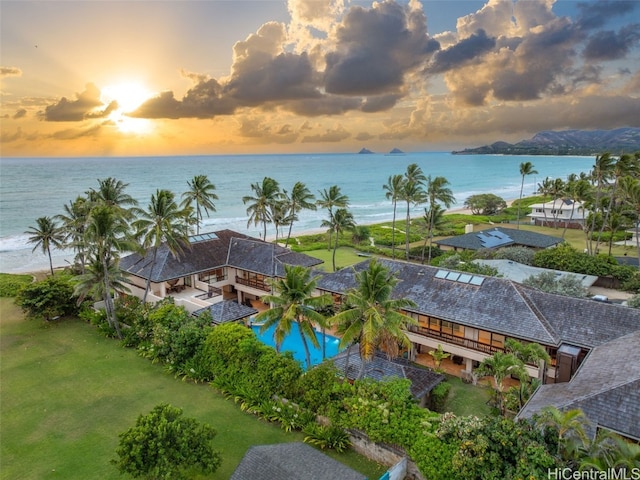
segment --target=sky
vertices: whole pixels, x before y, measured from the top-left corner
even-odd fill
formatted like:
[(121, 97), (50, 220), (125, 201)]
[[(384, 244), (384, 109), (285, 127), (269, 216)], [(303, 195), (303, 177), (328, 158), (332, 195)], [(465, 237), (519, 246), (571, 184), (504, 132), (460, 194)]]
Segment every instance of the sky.
[(500, 140), (515, 143), (543, 130), (640, 128), (640, 1), (506, 0), (383, 0), (155, 0), (117, 1), (1, 0), (0, 9), (0, 156), (103, 156), (349, 152), (365, 148), (382, 153), (397, 147), (405, 151), (445, 151), (489, 144)]

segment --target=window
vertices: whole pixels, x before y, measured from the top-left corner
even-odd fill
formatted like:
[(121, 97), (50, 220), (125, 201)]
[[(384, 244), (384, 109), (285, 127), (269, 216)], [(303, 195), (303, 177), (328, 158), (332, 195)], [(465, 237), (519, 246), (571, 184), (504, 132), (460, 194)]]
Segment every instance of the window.
[(451, 335), (453, 334), (453, 325), (452, 323), (448, 321), (442, 320), (441, 329), (442, 333), (445, 333)]
[(491, 334), (492, 333), (480, 330), (478, 332), (478, 342), (483, 344), (490, 345), (491, 343)]
[(464, 327), (460, 325), (456, 324), (453, 324), (453, 334), (454, 336), (464, 338), (465, 334), (464, 333)]
[(491, 345), (495, 347), (502, 348), (504, 348), (504, 344), (505, 338), (503, 335), (498, 335), (500, 334), (493, 333), (492, 336), (492, 340)]
[(430, 318), (429, 321), (429, 329), (436, 331), (440, 331), (440, 322), (438, 319), (434, 318)]
[(200, 281), (211, 284), (227, 279), (226, 268), (217, 268), (219, 269), (208, 270), (210, 271), (200, 273), (198, 277)]

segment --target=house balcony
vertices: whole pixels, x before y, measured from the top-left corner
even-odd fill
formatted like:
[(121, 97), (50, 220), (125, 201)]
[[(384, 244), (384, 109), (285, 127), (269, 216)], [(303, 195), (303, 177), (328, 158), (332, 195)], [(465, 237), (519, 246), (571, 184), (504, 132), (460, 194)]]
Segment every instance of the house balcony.
[[(179, 288), (174, 287), (167, 290), (166, 297), (172, 297), (176, 306), (182, 306), (190, 313), (206, 307), (223, 300), (223, 293), (221, 289), (212, 287), (207, 291), (183, 285), (180, 285)], [(143, 298), (145, 289), (134, 285), (128, 285), (131, 295), (135, 296), (141, 299)], [(157, 302), (164, 299), (151, 291), (147, 296), (147, 302)]]
[(435, 331), (430, 329), (418, 326), (413, 326), (409, 328), (410, 332), (441, 341), (441, 343), (446, 343), (456, 345), (467, 349), (476, 351), (488, 355), (493, 355), (494, 353), (499, 351), (504, 353), (505, 351), (504, 347), (502, 347), (481, 343), (475, 340)]
[(267, 285), (263, 280), (254, 279), (250, 279), (236, 276), (235, 278), (236, 284), (238, 284), (253, 288), (267, 292), (271, 292), (271, 286)]

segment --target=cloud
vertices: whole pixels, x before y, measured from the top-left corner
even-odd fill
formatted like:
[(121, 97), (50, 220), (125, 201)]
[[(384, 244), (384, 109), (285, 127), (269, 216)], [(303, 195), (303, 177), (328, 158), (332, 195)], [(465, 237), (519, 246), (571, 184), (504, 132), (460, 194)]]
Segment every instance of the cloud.
[(427, 69), (430, 74), (444, 72), (456, 68), (463, 64), (472, 60), (479, 61), (481, 56), (495, 47), (496, 43), (495, 39), (487, 37), (486, 32), (480, 28), (476, 33), (454, 45), (444, 50), (437, 52), (434, 56), (432, 64)]
[(10, 67), (0, 66), (0, 78), (2, 78), (12, 76), (20, 76), (22, 75), (22, 71), (20, 68), (16, 67)]
[(15, 120), (23, 118), (25, 118), (27, 113), (27, 110), (23, 108), (20, 109), (16, 111), (16, 112), (11, 118)]
[(304, 136), (302, 139), (302, 143), (332, 143), (339, 142), (345, 140), (352, 135), (342, 126), (340, 125), (334, 129), (326, 129), (326, 131), (320, 134)]
[(395, 92), (403, 86), (405, 74), (421, 65), (440, 45), (434, 40), (429, 38), (426, 31), (426, 18), (421, 10), (407, 8), (389, 0), (379, 3), (374, 3), (372, 8), (368, 9), (357, 6), (351, 8), (336, 31), (337, 42), (334, 50), (326, 54), (326, 68), (324, 74), (324, 85), (327, 92), (345, 95), (368, 95)]
[(609, 20), (618, 16), (628, 15), (639, 6), (638, 2), (634, 0), (601, 0), (594, 2), (580, 2), (577, 5), (580, 10), (580, 14), (576, 25), (581, 29), (589, 30), (599, 28), (606, 24)]
[(76, 94), (76, 100), (69, 100), (64, 96), (55, 104), (47, 106), (43, 115), (45, 120), (54, 122), (61, 121), (81, 121), (87, 118), (100, 118), (108, 116), (117, 106), (117, 102), (113, 102), (106, 106), (105, 110), (95, 110), (105, 104), (100, 100), (100, 90), (92, 83), (86, 84), (85, 91)]
[(618, 32), (610, 30), (599, 32), (591, 36), (583, 52), (584, 57), (589, 61), (613, 60), (625, 57), (632, 47), (636, 45), (640, 39), (640, 24), (632, 24), (622, 28)]
[(270, 123), (266, 123), (262, 120), (257, 118), (246, 118), (242, 120), (239, 130), (239, 136), (264, 143), (288, 144), (293, 143), (298, 139), (299, 133), (295, 131), (291, 125), (287, 123), (275, 127)]

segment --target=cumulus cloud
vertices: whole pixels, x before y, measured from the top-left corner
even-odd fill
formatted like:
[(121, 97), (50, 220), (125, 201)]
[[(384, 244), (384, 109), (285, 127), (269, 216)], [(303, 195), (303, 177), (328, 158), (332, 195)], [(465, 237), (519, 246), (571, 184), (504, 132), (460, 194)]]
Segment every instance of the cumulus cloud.
[(640, 4), (635, 0), (600, 0), (595, 2), (582, 2), (578, 3), (580, 14), (577, 23), (578, 27), (582, 29), (589, 30), (599, 28), (605, 25), (610, 19), (629, 14), (638, 8)]
[(63, 96), (56, 104), (46, 106), (43, 117), (47, 121), (51, 121), (55, 122), (62, 121), (81, 121), (88, 118), (102, 118), (108, 116), (117, 106), (117, 102), (112, 102), (100, 111), (96, 109), (105, 105), (100, 99), (100, 90), (92, 83), (86, 84), (85, 91), (76, 94), (76, 100), (69, 100)]
[(23, 108), (20, 109), (16, 111), (16, 112), (11, 118), (15, 120), (18, 119), (25, 118), (27, 113), (27, 110)]
[(434, 57), (433, 62), (428, 68), (428, 73), (435, 73), (444, 72), (458, 67), (465, 63), (474, 60), (479, 60), (483, 53), (492, 50), (496, 43), (495, 39), (487, 37), (486, 32), (481, 29), (472, 35), (462, 40), (458, 43), (446, 49), (437, 52)]
[(322, 133), (314, 135), (307, 135), (302, 138), (302, 143), (332, 143), (339, 142), (345, 140), (352, 135), (341, 125), (333, 129), (327, 129)]

